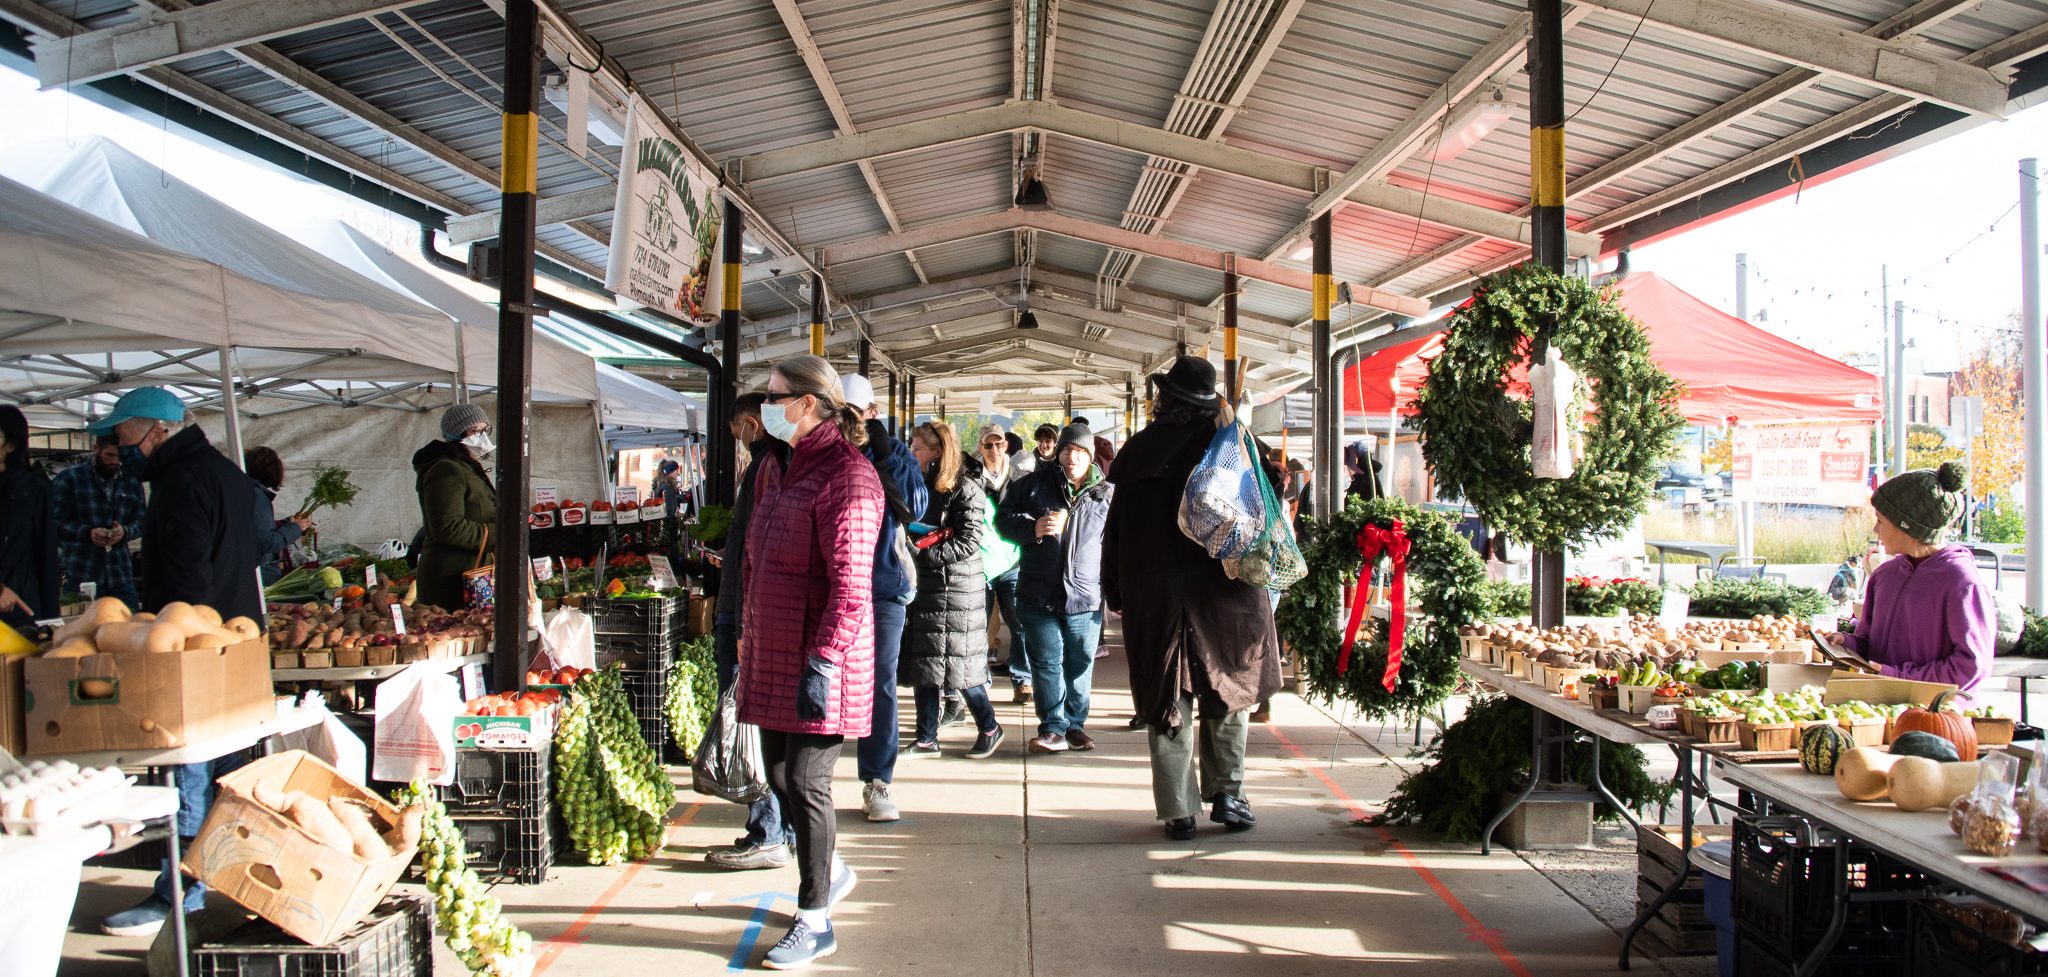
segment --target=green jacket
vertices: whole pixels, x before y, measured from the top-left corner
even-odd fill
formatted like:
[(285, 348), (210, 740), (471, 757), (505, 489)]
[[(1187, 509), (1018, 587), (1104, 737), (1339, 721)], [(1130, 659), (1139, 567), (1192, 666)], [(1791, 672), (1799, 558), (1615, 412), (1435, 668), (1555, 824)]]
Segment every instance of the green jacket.
[(459, 455), (450, 451), (416, 466), (425, 545), (417, 567), (418, 600), (447, 610), (464, 606), (463, 575), (466, 571), (492, 562), (495, 541), (489, 537), (498, 515), (495, 489), (465, 451)]

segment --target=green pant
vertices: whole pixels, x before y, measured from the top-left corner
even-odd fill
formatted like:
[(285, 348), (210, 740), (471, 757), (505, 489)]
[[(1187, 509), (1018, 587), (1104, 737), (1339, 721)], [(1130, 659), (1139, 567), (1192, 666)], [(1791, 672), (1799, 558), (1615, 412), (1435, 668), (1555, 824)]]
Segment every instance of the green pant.
[[(1219, 719), (1193, 721), (1199, 707), (1195, 696), (1182, 694), (1178, 712), (1186, 720), (1174, 739), (1154, 728), (1148, 735), (1155, 805), (1160, 821), (1198, 816), (1205, 800), (1212, 800), (1221, 795), (1242, 796), (1248, 721), (1247, 710), (1234, 711)], [(1196, 742), (1200, 748), (1199, 782), (1196, 778)]]

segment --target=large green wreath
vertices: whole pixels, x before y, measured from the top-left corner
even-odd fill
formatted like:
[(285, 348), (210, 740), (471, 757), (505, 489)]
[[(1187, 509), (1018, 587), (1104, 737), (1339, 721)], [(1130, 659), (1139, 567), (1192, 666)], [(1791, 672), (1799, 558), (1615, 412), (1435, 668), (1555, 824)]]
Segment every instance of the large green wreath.
[[(1287, 591), (1276, 611), (1276, 627), (1293, 652), (1311, 696), (1330, 701), (1341, 698), (1356, 704), (1368, 717), (1378, 719), (1415, 714), (1437, 706), (1453, 692), (1459, 671), (1458, 627), (1487, 615), (1490, 604), (1484, 566), (1469, 542), (1455, 531), (1446, 516), (1424, 511), (1397, 498), (1384, 497), (1368, 502), (1354, 499), (1329, 521), (1309, 526), (1302, 542), (1308, 575)], [(1363, 563), (1355, 537), (1367, 522), (1385, 524), (1401, 521), (1410, 540), (1408, 588), (1416, 597), (1424, 617), (1408, 621), (1402, 667), (1393, 693), (1382, 684), (1389, 649), (1385, 628), (1362, 629), (1345, 675), (1336, 673), (1345, 624), (1341, 586), (1358, 579)]]
[[(1428, 380), (1415, 399), (1424, 457), (1445, 491), (1460, 495), (1478, 510), (1492, 529), (1544, 551), (1562, 551), (1628, 529), (1643, 512), (1654, 492), (1658, 470), (1684, 420), (1676, 407), (1679, 385), (1654, 362), (1647, 335), (1606, 290), (1597, 290), (1588, 282), (1527, 264), (1481, 279), (1470, 304), (1456, 314), (1441, 355), (1430, 364)], [(1595, 413), (1584, 429), (1584, 453), (1570, 479), (1537, 480), (1528, 453), (1534, 429), (1530, 402), (1507, 396), (1510, 368), (1527, 358), (1532, 337), (1554, 316), (1551, 344), (1588, 381)]]

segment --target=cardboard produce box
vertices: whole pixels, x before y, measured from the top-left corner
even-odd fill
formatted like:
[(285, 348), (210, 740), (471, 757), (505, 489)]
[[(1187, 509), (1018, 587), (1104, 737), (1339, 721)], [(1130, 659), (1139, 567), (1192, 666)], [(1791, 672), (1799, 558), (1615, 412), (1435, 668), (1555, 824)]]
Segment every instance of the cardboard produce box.
[[(30, 756), (125, 749), (169, 749), (211, 739), (274, 717), (270, 656), (266, 639), (257, 638), (220, 649), (92, 655), (80, 658), (33, 658), (25, 663), (26, 753)], [(90, 699), (81, 694), (81, 682), (101, 679), (111, 684), (111, 695)]]
[(1868, 675), (1857, 675), (1853, 677), (1833, 677), (1827, 684), (1825, 703), (1830, 705), (1859, 700), (1873, 704), (1892, 704), (1903, 703), (1921, 706), (1928, 706), (1935, 696), (1942, 692), (1956, 690), (1956, 685)]
[(284, 815), (255, 802), (253, 794), (258, 785), (288, 794), (298, 792), (323, 801), (336, 796), (362, 801), (370, 810), (380, 835), (396, 825), (400, 814), (394, 806), (347, 779), (330, 766), (302, 750), (262, 758), (219, 780), (220, 792), (207, 819), (181, 864), (188, 873), (291, 935), (317, 946), (329, 944), (367, 916), (397, 881), (416, 854), (416, 845), (370, 860), (320, 842)]
[(21, 756), (25, 751), (25, 732), (24, 673), (27, 656), (5, 655), (0, 657), (0, 749)]

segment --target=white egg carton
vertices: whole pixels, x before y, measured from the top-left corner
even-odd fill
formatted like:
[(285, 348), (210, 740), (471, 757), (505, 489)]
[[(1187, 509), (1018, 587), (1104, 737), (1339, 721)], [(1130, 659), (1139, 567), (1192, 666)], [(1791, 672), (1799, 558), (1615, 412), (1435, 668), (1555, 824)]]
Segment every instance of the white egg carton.
[(0, 829), (9, 834), (40, 834), (77, 829), (129, 814), (126, 795), (134, 780), (114, 767), (82, 768), (68, 760), (32, 761), (0, 774)]

